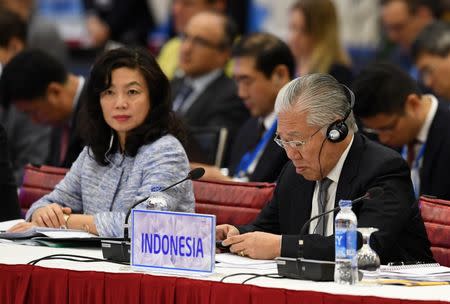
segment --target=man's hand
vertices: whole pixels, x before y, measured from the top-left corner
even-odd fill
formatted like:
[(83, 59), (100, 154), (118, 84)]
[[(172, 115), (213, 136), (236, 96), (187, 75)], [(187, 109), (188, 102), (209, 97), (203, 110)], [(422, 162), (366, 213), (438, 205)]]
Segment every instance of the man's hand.
[[(244, 234), (230, 236), (225, 240), (221, 243), (225, 246), (231, 245), (230, 251), (242, 256), (247, 256), (254, 259), (273, 259), (281, 255), (281, 235), (277, 235), (263, 232), (252, 232)], [(217, 227), (216, 229), (216, 237), (217, 235)]]
[(32, 214), (31, 221), (33, 223), (37, 226), (50, 227), (55, 228), (59, 228), (66, 225), (66, 222), (64, 218), (64, 214), (71, 214), (72, 210), (68, 207), (63, 207), (58, 204), (55, 203), (39, 208)]
[(221, 225), (216, 226), (216, 240), (219, 241), (224, 240), (232, 236), (240, 235), (238, 229), (234, 226), (227, 224), (223, 224)]

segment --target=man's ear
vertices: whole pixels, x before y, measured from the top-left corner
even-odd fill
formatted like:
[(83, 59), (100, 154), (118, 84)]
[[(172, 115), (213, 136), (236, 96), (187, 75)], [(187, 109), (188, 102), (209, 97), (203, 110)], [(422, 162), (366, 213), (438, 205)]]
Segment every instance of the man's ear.
[(412, 93), (407, 96), (405, 104), (405, 112), (408, 113), (412, 114), (416, 114), (417, 112), (420, 108), (421, 99), (420, 96), (414, 93)]
[(64, 89), (63, 85), (57, 82), (50, 82), (48, 86), (47, 87), (46, 94), (46, 98), (49, 103), (53, 105), (56, 105), (61, 103), (62, 96)]
[(289, 81), (289, 73), (288, 69), (285, 65), (279, 64), (274, 69), (271, 76), (271, 79), (274, 84), (281, 87), (283, 85)]

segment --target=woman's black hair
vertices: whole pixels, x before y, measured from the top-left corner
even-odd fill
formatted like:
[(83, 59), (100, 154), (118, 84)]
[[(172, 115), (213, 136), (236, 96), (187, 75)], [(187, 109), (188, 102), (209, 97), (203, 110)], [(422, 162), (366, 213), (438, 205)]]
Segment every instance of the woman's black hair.
[(116, 69), (124, 67), (139, 71), (145, 79), (148, 87), (150, 99), (150, 111), (142, 124), (127, 133), (125, 147), (123, 152), (127, 155), (134, 157), (141, 146), (152, 142), (167, 134), (171, 134), (184, 142), (184, 133), (180, 122), (172, 111), (172, 105), (170, 95), (170, 83), (153, 56), (146, 49), (136, 48), (120, 48), (106, 52), (99, 56), (92, 67), (87, 85), (87, 98), (81, 106), (78, 125), (81, 136), (94, 155), (95, 160), (101, 165), (105, 166), (109, 163), (106, 158), (106, 154), (115, 152), (118, 148), (118, 139), (115, 133), (114, 138), (114, 145), (110, 148), (111, 135), (113, 131), (105, 121), (100, 102), (100, 94), (111, 86), (111, 74)]

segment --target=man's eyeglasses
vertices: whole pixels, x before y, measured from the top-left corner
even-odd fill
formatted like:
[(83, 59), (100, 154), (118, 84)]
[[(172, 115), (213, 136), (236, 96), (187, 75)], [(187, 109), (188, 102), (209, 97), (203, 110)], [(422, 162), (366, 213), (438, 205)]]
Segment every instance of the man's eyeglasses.
[(363, 131), (367, 133), (373, 134), (377, 135), (381, 133), (390, 133), (394, 131), (395, 130), (400, 119), (400, 116), (396, 116), (390, 123), (382, 127), (378, 128), (373, 128), (363, 127)]
[(315, 131), (308, 139), (302, 140), (285, 141), (280, 138), (278, 134), (275, 136), (274, 140), (281, 148), (285, 149), (288, 147), (295, 149), (300, 149), (304, 147), (312, 138), (312, 137), (320, 131), (323, 127), (321, 127)]
[(181, 33), (180, 36), (181, 41), (190, 41), (194, 46), (198, 46), (208, 48), (217, 49), (221, 49), (225, 48), (225, 47), (224, 43), (214, 43), (204, 38), (196, 36), (191, 36), (185, 33)]

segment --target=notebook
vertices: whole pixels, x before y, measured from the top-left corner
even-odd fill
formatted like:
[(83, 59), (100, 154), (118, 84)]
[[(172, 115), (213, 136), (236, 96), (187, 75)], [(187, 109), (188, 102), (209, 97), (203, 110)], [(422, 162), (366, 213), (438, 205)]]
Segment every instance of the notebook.
[(440, 264), (436, 263), (432, 263), (428, 264), (413, 264), (409, 265), (389, 266), (382, 265), (378, 274), (363, 272), (366, 277), (376, 276), (380, 279), (407, 280), (415, 281), (434, 282), (450, 282), (450, 267), (441, 266)]

